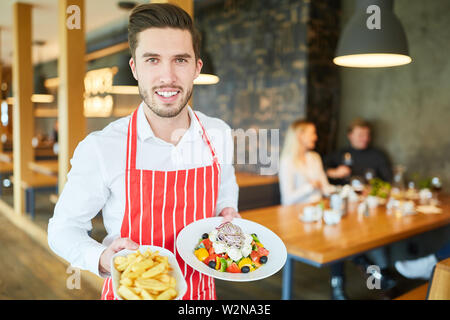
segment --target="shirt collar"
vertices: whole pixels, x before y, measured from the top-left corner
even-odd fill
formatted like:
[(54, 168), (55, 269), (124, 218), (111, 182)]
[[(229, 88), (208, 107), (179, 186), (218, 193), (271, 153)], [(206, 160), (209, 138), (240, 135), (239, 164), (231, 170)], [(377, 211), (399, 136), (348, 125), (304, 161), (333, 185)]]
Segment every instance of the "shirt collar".
[[(144, 111), (144, 107), (146, 107), (144, 102), (142, 102), (139, 107), (138, 111), (137, 120), (137, 126), (138, 136), (140, 140), (144, 141), (150, 138), (159, 139), (155, 135), (151, 127), (146, 118)], [(194, 114), (194, 112), (189, 105), (187, 105), (188, 111), (190, 118), (190, 126), (183, 136), (182, 139), (185, 141), (194, 141), (202, 138), (202, 132), (203, 134), (202, 128), (199, 122)]]

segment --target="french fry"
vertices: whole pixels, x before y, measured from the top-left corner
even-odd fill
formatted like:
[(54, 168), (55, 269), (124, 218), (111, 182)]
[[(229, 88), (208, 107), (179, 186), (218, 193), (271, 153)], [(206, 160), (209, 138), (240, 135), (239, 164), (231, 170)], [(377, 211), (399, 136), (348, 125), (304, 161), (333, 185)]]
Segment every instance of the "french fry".
[(158, 291), (163, 291), (168, 289), (169, 287), (169, 283), (164, 283), (160, 281), (153, 279), (138, 279), (140, 280), (136, 280), (136, 286), (144, 289), (148, 289)]
[(118, 271), (123, 271), (128, 267), (128, 263), (126, 260), (125, 262), (119, 265), (117, 265), (115, 266)]
[(161, 263), (151, 268), (147, 271), (142, 274), (142, 278), (147, 279), (145, 278), (150, 278), (154, 277), (158, 275), (166, 270), (166, 265)]
[(175, 289), (171, 288), (168, 289), (157, 296), (156, 300), (169, 300), (175, 298), (177, 294), (177, 291)]
[(141, 298), (142, 296), (143, 300), (155, 300), (154, 298), (147, 290), (143, 289), (142, 288), (141, 294)]
[(142, 300), (140, 296), (136, 295), (130, 288), (122, 285), (122, 286), (119, 287), (118, 292), (121, 296), (128, 300)]
[(133, 280), (129, 278), (125, 277), (124, 277), (120, 279), (120, 284), (125, 286), (130, 287), (133, 285)]
[(174, 277), (170, 277), (169, 285), (171, 289), (172, 288), (175, 289), (176, 287), (176, 279)]
[(143, 272), (149, 268), (153, 266), (154, 263), (153, 260), (149, 259), (146, 259), (137, 263), (132, 266), (131, 270), (135, 272)]
[(156, 275), (155, 279), (164, 283), (169, 283), (171, 279), (171, 277), (167, 274), (161, 274), (157, 276)]
[(128, 259), (127, 258), (122, 256), (119, 256), (115, 258), (114, 261), (115, 265), (120, 265), (126, 262), (127, 262)]
[(121, 273), (120, 277), (118, 293), (122, 298), (129, 300), (153, 300), (158, 299), (160, 300), (173, 299), (177, 296), (176, 285), (176, 279), (168, 273), (171, 269), (167, 256), (160, 256), (158, 251), (152, 252), (149, 250), (141, 254), (140, 250), (125, 257), (123, 256), (116, 257), (114, 261), (114, 267)]

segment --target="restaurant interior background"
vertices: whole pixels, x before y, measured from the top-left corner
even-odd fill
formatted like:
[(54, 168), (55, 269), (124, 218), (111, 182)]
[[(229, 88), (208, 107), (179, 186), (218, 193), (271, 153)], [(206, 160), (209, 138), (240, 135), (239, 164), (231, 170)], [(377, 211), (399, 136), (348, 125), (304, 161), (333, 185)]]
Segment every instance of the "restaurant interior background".
[[(367, 119), (373, 124), (373, 144), (387, 154), (393, 165), (403, 165), (407, 178), (439, 175), (445, 191), (450, 185), (450, 60), (448, 54), (450, 50), (450, 1), (395, 0), (393, 9), (406, 31), (412, 64), (387, 68), (348, 68), (335, 65), (333, 59), (342, 29), (354, 11), (356, 0), (194, 0), (194, 19), (204, 39), (202, 53), (212, 72), (221, 79), (216, 85), (195, 85), (192, 107), (208, 115), (221, 118), (233, 128), (280, 129), (280, 142), (284, 139), (287, 128), (294, 119), (307, 117), (316, 123), (319, 137), (316, 149), (322, 156), (347, 144), (345, 127), (356, 117)], [(86, 134), (104, 128), (108, 123), (131, 113), (141, 101), (136, 88), (127, 93), (118, 92), (120, 86), (137, 86), (128, 67), (129, 49), (122, 44), (127, 41), (128, 10), (119, 8), (117, 0), (86, 0), (86, 55), (86, 76), (101, 79), (106, 88), (86, 88), (86, 98), (92, 101), (85, 106)], [(33, 4), (33, 68), (34, 93), (50, 95), (52, 102), (34, 102), (35, 128), (33, 144), (36, 156), (42, 159), (56, 159), (53, 136), (58, 114), (58, 0), (22, 1)], [(1, 1), (0, 6), (1, 71), (2, 93), (1, 117), (3, 152), (12, 151), (12, 63), (13, 59), (12, 10), (14, 1)], [(247, 285), (218, 283), (219, 298), (280, 298), (281, 272), (269, 279)], [(448, 227), (391, 245), (391, 253), (398, 259), (412, 258), (432, 252), (450, 236)], [(303, 274), (296, 281), (296, 286), (302, 288), (293, 298), (327, 299), (329, 295), (328, 281), (317, 281), (329, 276), (327, 268), (317, 269), (299, 264), (295, 272)], [(253, 186), (240, 185), (239, 210), (279, 204), (280, 199), (277, 179), (264, 184)], [(37, 235), (34, 224), (45, 233), (55, 204), (50, 199), (55, 190), (37, 193), (35, 217), (23, 231)], [(48, 288), (48, 293), (42, 292), (39, 298), (96, 298), (96, 290), (77, 292), (64, 290), (66, 273), (62, 271), (60, 289)], [(377, 295), (356, 281), (350, 281), (349, 294), (357, 298), (379, 299)], [(0, 298), (31, 298), (25, 290), (2, 286), (3, 279), (0, 283)], [(1, 200), (9, 206), (14, 206), (10, 174), (2, 174), (4, 180)], [(236, 171), (257, 173), (261, 165), (236, 165)], [(101, 240), (104, 235), (100, 216), (95, 222), (93, 236)], [(403, 281), (404, 291), (413, 287), (419, 282)], [(354, 266), (346, 265), (349, 274)], [(108, 53), (104, 48), (116, 48)]]

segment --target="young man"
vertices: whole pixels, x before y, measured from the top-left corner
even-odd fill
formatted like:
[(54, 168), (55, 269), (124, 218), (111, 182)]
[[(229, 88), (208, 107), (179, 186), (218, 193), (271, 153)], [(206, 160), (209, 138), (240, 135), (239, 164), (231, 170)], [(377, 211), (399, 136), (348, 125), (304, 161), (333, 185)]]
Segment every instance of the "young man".
[[(176, 249), (176, 236), (187, 224), (200, 219), (220, 215), (229, 220), (239, 216), (237, 209), (238, 188), (232, 164), (233, 144), (230, 128), (222, 121), (193, 111), (187, 104), (192, 94), (194, 80), (199, 74), (203, 64), (199, 56), (199, 37), (188, 14), (177, 6), (166, 4), (145, 4), (134, 8), (129, 19), (129, 43), (132, 55), (130, 62), (131, 71), (138, 82), (139, 91), (143, 101), (132, 115), (115, 121), (101, 131), (91, 133), (77, 147), (71, 161), (72, 168), (68, 175), (68, 180), (56, 206), (53, 218), (49, 222), (48, 232), (49, 244), (52, 250), (75, 266), (92, 272), (106, 278), (101, 299), (115, 299), (110, 276), (110, 262), (113, 254), (123, 249), (136, 250), (140, 244), (161, 246), (175, 253), (179, 264), (188, 284), (188, 290), (183, 299), (216, 299), (214, 281), (189, 267), (180, 257)], [(89, 237), (88, 232), (92, 227), (91, 221), (101, 209), (107, 235), (101, 244)], [(207, 132), (221, 133), (214, 139)]]
[(359, 176), (364, 178), (368, 173), (385, 181), (391, 182), (392, 178), (392, 170), (387, 159), (383, 153), (377, 149), (370, 146), (371, 138), (371, 129), (369, 123), (361, 119), (355, 119), (348, 128), (347, 137), (350, 143), (349, 147), (341, 149), (325, 158), (325, 163), (326, 171), (331, 183), (336, 184), (343, 184), (348, 183), (351, 176)]

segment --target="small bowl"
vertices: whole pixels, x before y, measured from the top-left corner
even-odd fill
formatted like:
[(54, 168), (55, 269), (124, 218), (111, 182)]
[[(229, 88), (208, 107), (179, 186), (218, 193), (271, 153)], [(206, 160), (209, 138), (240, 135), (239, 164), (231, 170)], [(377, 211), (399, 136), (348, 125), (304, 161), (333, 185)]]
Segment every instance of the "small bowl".
[[(172, 269), (168, 274), (176, 278), (176, 288), (178, 295), (174, 300), (181, 300), (185, 294), (187, 290), (187, 284), (184, 278), (175, 256), (172, 252), (164, 248), (156, 246), (145, 245), (141, 245), (138, 250), (142, 253), (145, 253), (149, 248), (151, 252), (158, 251), (160, 256), (167, 256), (169, 264)], [(118, 289), (120, 285), (120, 280), (121, 272), (115, 269), (114, 261), (115, 257), (120, 256), (126, 256), (133, 253), (138, 251), (129, 250), (125, 249), (120, 251), (113, 255), (111, 262), (111, 272), (113, 287), (114, 294), (118, 300), (123, 300), (121, 296), (118, 293)]]

